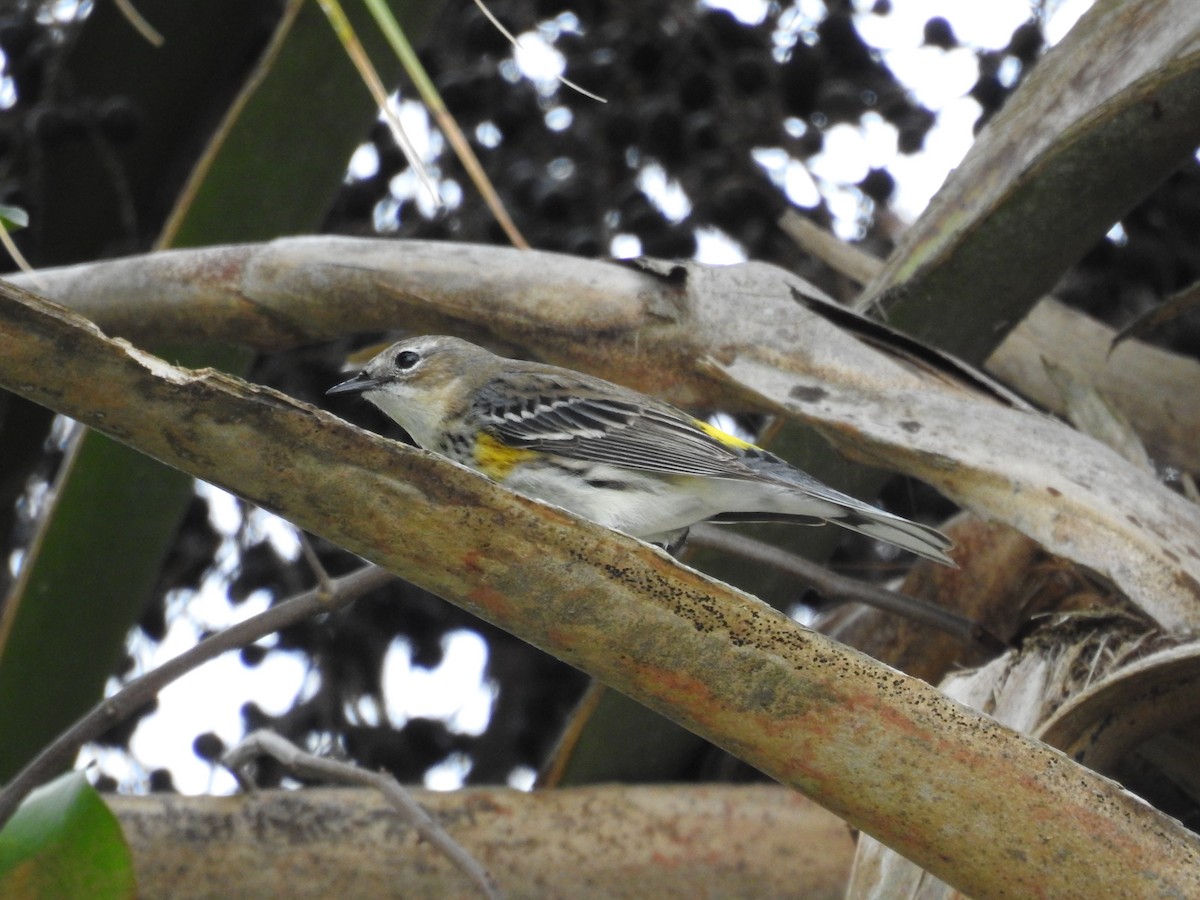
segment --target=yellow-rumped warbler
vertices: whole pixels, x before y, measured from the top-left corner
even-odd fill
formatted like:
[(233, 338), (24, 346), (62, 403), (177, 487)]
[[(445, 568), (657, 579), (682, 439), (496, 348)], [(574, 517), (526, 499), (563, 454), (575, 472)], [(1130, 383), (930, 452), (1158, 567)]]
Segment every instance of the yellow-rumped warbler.
[(503, 358), (459, 338), (425, 335), (396, 343), (370, 360), (360, 374), (330, 389), (327, 393), (360, 393), (405, 429), (417, 445), (469, 466), (522, 495), (558, 505), (601, 524), (654, 543), (675, 544), (692, 525), (702, 521), (730, 522), (793, 521), (805, 524), (834, 523), (950, 566), (951, 541), (935, 529), (889, 513), (834, 490), (768, 452), (651, 397), (586, 374), (548, 365)]

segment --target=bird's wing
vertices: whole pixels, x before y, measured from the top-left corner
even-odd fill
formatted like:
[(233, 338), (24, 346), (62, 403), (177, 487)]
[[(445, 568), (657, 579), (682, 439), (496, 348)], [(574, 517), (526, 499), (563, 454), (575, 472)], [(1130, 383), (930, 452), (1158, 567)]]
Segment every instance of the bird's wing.
[(516, 378), (503, 374), (478, 393), (475, 411), (487, 431), (509, 446), (540, 450), (566, 457), (670, 474), (725, 477), (755, 477), (737, 452), (703, 431), (692, 418), (669, 406), (608, 385), (599, 390), (588, 378), (526, 371)]
[(953, 543), (937, 530), (885, 512), (830, 487), (766, 451), (730, 438), (727, 444), (705, 430), (703, 424), (668, 405), (607, 384), (598, 385), (587, 376), (525, 371), (514, 378), (504, 373), (478, 393), (474, 410), (485, 430), (508, 446), (539, 450), (565, 457), (667, 474), (767, 481), (787, 488), (804, 501), (795, 511), (759, 512), (753, 510), (720, 512), (714, 518), (721, 521), (766, 521), (778, 518), (809, 523), (825, 520), (895, 544), (927, 558), (954, 566), (947, 552)]

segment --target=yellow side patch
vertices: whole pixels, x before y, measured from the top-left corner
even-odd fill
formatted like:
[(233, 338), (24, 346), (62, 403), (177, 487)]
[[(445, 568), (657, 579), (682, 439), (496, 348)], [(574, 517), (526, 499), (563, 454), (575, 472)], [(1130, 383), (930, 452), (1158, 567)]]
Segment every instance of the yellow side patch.
[(692, 419), (693, 423), (706, 434), (718, 442), (728, 447), (741, 450), (760, 450), (757, 446), (734, 436), (702, 420)]
[(473, 451), (473, 456), (476, 468), (494, 480), (499, 481), (506, 479), (516, 465), (537, 455), (536, 451), (509, 447), (487, 433), (479, 433)]

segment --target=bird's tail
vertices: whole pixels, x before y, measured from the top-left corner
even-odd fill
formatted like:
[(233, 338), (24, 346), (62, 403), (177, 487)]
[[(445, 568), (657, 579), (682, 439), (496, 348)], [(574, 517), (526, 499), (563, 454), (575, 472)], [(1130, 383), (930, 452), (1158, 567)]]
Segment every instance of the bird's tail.
[(892, 544), (927, 559), (953, 567), (958, 567), (948, 553), (954, 543), (938, 530), (887, 512), (834, 489), (782, 461), (767, 457), (747, 461), (758, 476), (778, 486), (767, 498), (757, 492), (742, 505), (742, 511), (725, 512), (709, 520), (719, 522), (748, 522), (781, 521), (815, 524), (825, 521)]
[(948, 553), (954, 543), (945, 535), (936, 529), (871, 507), (848, 507), (846, 517), (829, 519), (832, 523), (880, 540), (886, 541), (924, 558), (953, 567), (958, 566)]
[(954, 543), (937, 529), (896, 516), (865, 504), (841, 507), (843, 514), (817, 516), (782, 513), (724, 513), (706, 520), (715, 523), (747, 523), (782, 522), (817, 525), (828, 522), (882, 541), (892, 544), (926, 559), (957, 568), (957, 564), (948, 554)]

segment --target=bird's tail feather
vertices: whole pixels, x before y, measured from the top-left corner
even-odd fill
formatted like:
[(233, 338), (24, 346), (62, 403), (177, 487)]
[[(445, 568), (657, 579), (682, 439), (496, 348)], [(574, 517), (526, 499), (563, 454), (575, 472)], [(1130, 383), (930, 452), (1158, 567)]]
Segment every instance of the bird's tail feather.
[[(948, 554), (954, 543), (938, 530), (887, 512), (828, 486), (776, 457), (745, 459), (746, 465), (759, 477), (787, 489), (771, 497), (772, 511), (766, 515), (732, 513), (725, 521), (786, 521), (816, 524), (823, 520), (895, 545), (924, 558), (953, 567), (958, 566)], [(754, 500), (762, 500), (762, 495), (755, 495)]]
[(832, 523), (880, 540), (886, 541), (927, 559), (957, 568), (957, 564), (948, 554), (954, 543), (939, 531), (929, 526), (875, 510), (868, 514), (852, 509), (847, 511), (847, 517), (830, 519)]
[(792, 524), (818, 525), (828, 522), (894, 545), (927, 559), (957, 568), (957, 564), (948, 554), (954, 543), (938, 530), (864, 505), (844, 508), (844, 515), (825, 518), (783, 513), (725, 513), (708, 519), (714, 523), (745, 523), (786, 522)]

